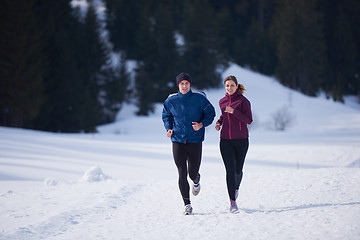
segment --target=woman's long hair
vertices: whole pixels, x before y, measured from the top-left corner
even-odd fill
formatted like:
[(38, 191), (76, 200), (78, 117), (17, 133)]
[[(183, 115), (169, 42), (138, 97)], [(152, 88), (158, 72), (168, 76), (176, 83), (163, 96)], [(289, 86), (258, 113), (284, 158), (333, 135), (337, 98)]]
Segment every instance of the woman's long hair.
[(239, 84), (235, 76), (229, 75), (231, 76), (229, 76), (224, 79), (224, 83), (225, 85), (226, 81), (230, 80), (234, 81), (234, 83), (238, 85), (238, 89), (242, 94), (246, 91), (245, 87), (241, 84)]

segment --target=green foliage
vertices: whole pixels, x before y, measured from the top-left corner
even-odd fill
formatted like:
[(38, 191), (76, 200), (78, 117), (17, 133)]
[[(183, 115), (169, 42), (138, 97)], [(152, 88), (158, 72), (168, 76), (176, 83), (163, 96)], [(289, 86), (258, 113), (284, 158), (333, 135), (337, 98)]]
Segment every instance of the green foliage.
[(318, 92), (325, 79), (327, 66), (324, 37), (321, 22), (321, 14), (316, 9), (316, 1), (310, 0), (281, 0), (274, 21), (273, 31), (277, 42), (277, 54), (278, 58), (277, 75), (281, 82), (293, 88), (298, 89), (307, 94), (314, 95)]
[(0, 8), (0, 96), (0, 122), (2, 126), (23, 127), (30, 128), (33, 120), (37, 115), (44, 98), (43, 93), (43, 79), (44, 71), (42, 67), (42, 62), (41, 35), (39, 31), (37, 19), (32, 10), (33, 6), (31, 2), (23, 0), (17, 1), (3, 1)]
[(326, 20), (325, 30), (327, 53), (329, 64), (329, 76), (323, 87), (333, 98), (335, 100), (342, 101), (344, 94), (360, 94), (360, 49), (359, 45), (360, 39), (360, 32), (359, 28), (360, 20), (359, 14), (360, 8), (360, 2), (351, 0), (343, 1), (337, 1), (329, 0), (322, 3), (322, 10), (325, 14), (325, 22)]
[(115, 105), (113, 94), (108, 94), (109, 89), (108, 85), (116, 86), (114, 89), (120, 89), (113, 83), (119, 81), (118, 76), (111, 71), (114, 71), (107, 66), (109, 58), (109, 52), (99, 36), (99, 26), (94, 8), (90, 2), (85, 19), (81, 20), (75, 13), (70, 5), (70, 1), (58, 1), (54, 0), (44, 1), (38, 0), (37, 4), (38, 8), (38, 13), (42, 23), (41, 28), (44, 34), (45, 43), (44, 47), (46, 53), (45, 58), (46, 66), (45, 84), (46, 101), (41, 110), (34, 123), (35, 128), (49, 131), (72, 132), (94, 132), (97, 125), (114, 119), (115, 115), (112, 111), (119, 109), (121, 102)]
[(247, 32), (247, 36), (244, 42), (244, 44), (248, 50), (244, 52), (244, 57), (246, 60), (248, 66), (255, 71), (269, 75), (274, 74), (277, 63), (277, 59), (275, 55), (275, 41), (271, 37), (271, 35), (266, 32), (263, 28), (259, 27), (259, 21), (254, 21)]
[(189, 73), (193, 79), (193, 86), (201, 89), (218, 86), (221, 80), (220, 75), (217, 71), (217, 68), (225, 64), (223, 57), (222, 59), (223, 54), (220, 50), (224, 40), (223, 36), (220, 35), (220, 27), (214, 17), (216, 14), (207, 1), (203, 0), (194, 0), (196, 1), (187, 2), (185, 10), (185, 15), (184, 26), (182, 30), (184, 36), (185, 42), (184, 65), (182, 71)]
[(44, 59), (46, 72), (45, 77), (45, 87), (46, 101), (43, 105), (40, 113), (34, 123), (36, 129), (66, 132), (76, 132), (84, 129), (81, 123), (83, 115), (83, 98), (86, 93), (84, 90), (82, 81), (79, 79), (81, 75), (78, 69), (77, 58), (77, 52), (79, 49), (75, 44), (79, 42), (77, 38), (82, 31), (80, 24), (77, 20), (71, 13), (70, 0), (66, 1), (46, 0), (37, 0), (36, 5), (41, 24), (40, 28), (43, 33), (44, 44), (43, 48), (45, 53)]
[[(94, 0), (87, 0), (89, 7), (84, 17), (81, 10), (71, 7), (71, 0), (19, 0), (1, 2), (0, 13), (0, 124), (6, 126), (24, 127), (58, 132), (94, 132), (99, 124), (112, 122), (124, 102), (130, 99), (136, 102), (139, 115), (146, 115), (153, 110), (154, 103), (164, 101), (169, 94), (178, 90), (174, 78), (181, 72), (188, 72), (193, 78), (193, 86), (199, 89), (218, 87), (221, 83), (221, 73), (230, 61), (268, 75), (275, 75), (283, 84), (313, 96), (323, 90), (336, 101), (342, 101), (345, 94), (360, 94), (360, 2), (356, 0), (222, 0), (104, 0), (106, 11), (105, 25), (110, 41), (105, 43), (100, 35), (100, 27), (95, 11)], [(120, 63), (115, 67), (110, 60), (111, 50), (120, 55)], [(130, 61), (135, 62), (136, 67), (130, 75), (125, 65)], [(179, 35), (184, 41), (178, 42)]]
[(105, 0), (106, 7), (108, 10), (107, 27), (110, 32), (110, 40), (114, 46), (114, 50), (123, 52), (129, 59), (138, 59), (137, 54), (137, 37), (140, 26), (140, 15), (142, 7), (141, 3), (142, 1), (136, 0), (132, 1), (122, 0)]
[(100, 78), (99, 96), (101, 112), (100, 117), (101, 117), (100, 122), (103, 123), (109, 123), (114, 121), (118, 112), (121, 108), (123, 103), (126, 99), (127, 91), (127, 87), (130, 81), (129, 73), (126, 70), (125, 65), (125, 61), (121, 57), (119, 66), (115, 68), (106, 64), (104, 69), (101, 71)]

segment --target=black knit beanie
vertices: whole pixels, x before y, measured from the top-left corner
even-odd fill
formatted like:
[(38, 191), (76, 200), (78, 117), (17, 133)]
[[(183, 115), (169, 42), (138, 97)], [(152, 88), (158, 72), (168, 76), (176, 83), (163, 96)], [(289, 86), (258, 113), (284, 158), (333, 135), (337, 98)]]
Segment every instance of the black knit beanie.
[(186, 80), (191, 84), (192, 84), (191, 77), (189, 74), (183, 72), (181, 73), (176, 77), (176, 82), (178, 86), (180, 82), (184, 80)]

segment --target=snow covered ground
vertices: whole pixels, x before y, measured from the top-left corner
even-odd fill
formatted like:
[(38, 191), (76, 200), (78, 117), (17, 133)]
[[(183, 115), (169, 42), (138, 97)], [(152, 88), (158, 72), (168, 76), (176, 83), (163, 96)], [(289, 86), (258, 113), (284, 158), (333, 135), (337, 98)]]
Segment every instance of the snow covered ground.
[[(182, 215), (183, 205), (177, 185), (177, 171), (172, 159), (170, 139), (166, 138), (161, 119), (162, 104), (157, 105), (154, 114), (148, 117), (135, 117), (133, 105), (125, 106), (119, 114), (117, 123), (99, 126), (97, 134), (61, 134), (0, 127), (0, 239), (232, 239), (360, 239), (360, 106), (353, 98), (347, 98), (346, 104), (335, 103), (321, 96), (316, 98), (308, 97), (284, 87), (271, 78), (232, 65), (222, 76), (235, 75), (248, 89), (245, 94), (252, 104), (254, 123), (250, 131), (250, 146), (245, 165), (238, 203), (240, 210), (238, 214), (230, 214), (225, 179), (225, 172), (218, 146), (219, 134), (212, 125), (207, 128), (203, 151), (201, 193), (191, 199), (195, 214), (188, 216)], [(285, 131), (271, 131), (272, 114), (285, 106), (294, 117), (294, 123)], [(204, 91), (215, 107), (219, 118), (218, 100), (225, 94), (225, 90), (221, 88)]]

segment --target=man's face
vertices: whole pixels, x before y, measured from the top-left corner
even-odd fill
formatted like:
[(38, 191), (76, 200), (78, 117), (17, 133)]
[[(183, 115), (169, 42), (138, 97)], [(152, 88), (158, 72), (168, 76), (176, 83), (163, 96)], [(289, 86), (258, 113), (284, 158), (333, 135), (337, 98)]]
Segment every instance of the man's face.
[(183, 94), (185, 94), (190, 91), (190, 89), (191, 85), (189, 81), (185, 80), (183, 80), (179, 83), (178, 88), (179, 86), (179, 91)]

